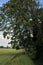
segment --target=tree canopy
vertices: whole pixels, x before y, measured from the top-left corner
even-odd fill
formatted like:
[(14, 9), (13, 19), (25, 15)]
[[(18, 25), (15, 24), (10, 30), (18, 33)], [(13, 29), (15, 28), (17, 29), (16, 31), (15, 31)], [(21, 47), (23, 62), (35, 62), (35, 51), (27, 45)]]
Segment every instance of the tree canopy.
[[(35, 54), (37, 53), (33, 51), (35, 50), (36, 52), (36, 48), (38, 52), (39, 50), (40, 45), (43, 45), (42, 42), (43, 44), (43, 8), (40, 7), (40, 5), (39, 0), (9, 0), (6, 4), (2, 4), (4, 5), (0, 8), (0, 13), (1, 11), (0, 16), (0, 24), (2, 28), (3, 31), (4, 29), (4, 34), (3, 32), (4, 38), (8, 33), (11, 37), (11, 42), (10, 42), (13, 48), (15, 47), (22, 46), (20, 47), (25, 48), (26, 51), (30, 51), (29, 50), (31, 51), (27, 53), (31, 53), (30, 52), (33, 54), (34, 52)], [(34, 50), (31, 50), (32, 47)], [(37, 48), (38, 46), (38, 50)]]

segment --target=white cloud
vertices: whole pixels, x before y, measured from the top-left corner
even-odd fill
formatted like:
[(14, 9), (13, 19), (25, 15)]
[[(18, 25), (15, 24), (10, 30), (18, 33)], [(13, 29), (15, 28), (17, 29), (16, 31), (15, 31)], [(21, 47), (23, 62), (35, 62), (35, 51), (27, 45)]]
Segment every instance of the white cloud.
[(11, 40), (3, 37), (3, 32), (1, 30), (0, 35), (0, 46), (12, 46), (7, 44), (9, 43), (7, 42), (11, 42), (9, 41)]

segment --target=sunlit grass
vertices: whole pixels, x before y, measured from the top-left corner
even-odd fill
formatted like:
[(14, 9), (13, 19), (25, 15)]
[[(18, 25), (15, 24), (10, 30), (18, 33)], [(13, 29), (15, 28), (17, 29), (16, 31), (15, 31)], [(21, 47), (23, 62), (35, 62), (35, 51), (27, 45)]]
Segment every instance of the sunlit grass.
[(24, 49), (17, 50), (15, 49), (0, 49), (0, 54), (7, 54), (12, 53), (10, 54), (14, 53), (15, 54), (24, 52)]

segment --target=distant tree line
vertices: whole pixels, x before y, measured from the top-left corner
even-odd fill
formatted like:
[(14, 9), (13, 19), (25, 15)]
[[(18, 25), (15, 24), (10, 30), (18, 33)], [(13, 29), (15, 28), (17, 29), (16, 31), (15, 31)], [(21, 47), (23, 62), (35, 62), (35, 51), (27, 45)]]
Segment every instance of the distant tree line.
[(0, 46), (0, 48), (6, 48), (7, 49), (12, 47), (6, 46), (7, 47), (3, 46)]
[(0, 48), (4, 48), (4, 46), (0, 46)]

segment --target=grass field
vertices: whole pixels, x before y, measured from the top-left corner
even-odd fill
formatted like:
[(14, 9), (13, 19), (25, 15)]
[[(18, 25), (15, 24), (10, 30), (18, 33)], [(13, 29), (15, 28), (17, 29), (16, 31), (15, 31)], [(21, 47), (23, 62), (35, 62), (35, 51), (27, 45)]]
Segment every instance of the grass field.
[(22, 50), (9, 49), (0, 49), (0, 65), (34, 65), (32, 60), (29, 58), (27, 58), (29, 57), (23, 54), (24, 50), (20, 49)]
[[(15, 49), (0, 49), (0, 65), (43, 65), (42, 63), (41, 64), (40, 63), (38, 64), (38, 62), (35, 63), (27, 55), (23, 54), (24, 50), (21, 49), (21, 50), (15, 50)], [(37, 63), (37, 64), (36, 64)]]

